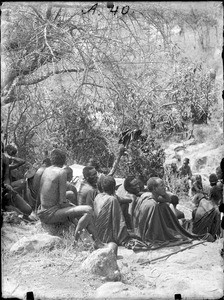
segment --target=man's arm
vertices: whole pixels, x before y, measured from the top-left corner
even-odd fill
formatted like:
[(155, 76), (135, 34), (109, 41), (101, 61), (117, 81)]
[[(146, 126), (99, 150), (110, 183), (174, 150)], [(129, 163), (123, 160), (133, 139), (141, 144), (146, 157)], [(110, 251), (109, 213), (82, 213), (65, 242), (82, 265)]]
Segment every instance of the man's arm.
[(190, 166), (189, 167), (188, 176), (189, 180), (192, 176), (192, 172)]
[(2, 156), (2, 163), (4, 166), (4, 174), (2, 174), (3, 178), (4, 185), (5, 184), (6, 184), (10, 185), (10, 181), (9, 166), (9, 160), (7, 156), (3, 153)]
[(167, 193), (166, 192), (163, 196), (159, 196), (157, 200), (157, 202), (164, 203), (172, 203), (171, 200), (170, 195)]
[(121, 146), (119, 152), (118, 156), (114, 162), (112, 168), (109, 173), (108, 176), (113, 176), (115, 173), (121, 158), (125, 153), (126, 152), (126, 148), (123, 146)]
[(59, 174), (59, 204), (67, 203), (68, 201), (66, 199), (67, 180), (67, 174), (65, 170), (63, 169), (62, 168)]
[(10, 171), (15, 169), (25, 164), (26, 162), (26, 161), (20, 158), (16, 157), (9, 157), (9, 159), (11, 162), (9, 165), (9, 169)]
[(88, 191), (88, 192), (86, 196), (86, 205), (88, 205), (92, 207), (93, 209), (94, 205), (94, 200), (98, 193), (97, 194), (97, 190), (92, 190)]

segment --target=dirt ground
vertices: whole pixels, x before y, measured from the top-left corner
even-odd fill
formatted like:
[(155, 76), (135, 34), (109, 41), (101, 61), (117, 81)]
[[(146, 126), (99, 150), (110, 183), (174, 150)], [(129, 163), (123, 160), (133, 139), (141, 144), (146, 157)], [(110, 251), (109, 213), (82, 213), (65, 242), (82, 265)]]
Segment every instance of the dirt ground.
[[(181, 294), (184, 299), (220, 299), (223, 295), (223, 260), (220, 254), (220, 251), (223, 245), (223, 239), (219, 239), (213, 243), (205, 243), (180, 252), (165, 259), (161, 259), (151, 263), (145, 264), (140, 264), (146, 260), (150, 260), (171, 253), (189, 246), (188, 244), (184, 245), (143, 252), (135, 252), (119, 246), (117, 262), (122, 275), (121, 282), (105, 282), (102, 278), (85, 273), (80, 270), (80, 265), (89, 254), (89, 250), (78, 251), (64, 248), (60, 251), (59, 250), (32, 252), (25, 254), (16, 255), (9, 252), (10, 247), (18, 240), (24, 236), (30, 236), (36, 233), (40, 233), (40, 225), (23, 224), (15, 225), (5, 223), (2, 228), (2, 295), (4, 298), (17, 297), (23, 300), (27, 292), (32, 291), (34, 295), (35, 299), (88, 299), (99, 298), (103, 299), (116, 298), (155, 299), (174, 299), (174, 294)], [(194, 240), (193, 245), (199, 242)]]

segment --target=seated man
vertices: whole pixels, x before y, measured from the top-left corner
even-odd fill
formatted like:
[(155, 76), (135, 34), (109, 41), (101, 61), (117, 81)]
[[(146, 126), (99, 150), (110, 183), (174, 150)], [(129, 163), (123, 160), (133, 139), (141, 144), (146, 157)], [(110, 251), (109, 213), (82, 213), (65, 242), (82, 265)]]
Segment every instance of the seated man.
[(218, 175), (217, 175), (213, 173), (209, 176), (209, 178), (210, 186), (212, 187), (216, 186), (218, 189), (219, 190), (221, 199), (223, 199), (223, 185), (221, 177), (222, 176), (221, 173), (219, 175), (220, 170), (219, 166), (216, 170)]
[(194, 218), (195, 214), (200, 202), (202, 199), (206, 199), (207, 195), (206, 197), (205, 194), (201, 193), (198, 193), (193, 197), (192, 202), (193, 206), (192, 211), (192, 219)]
[(183, 212), (177, 209), (177, 207), (176, 207), (179, 203), (179, 199), (177, 195), (171, 195), (170, 198), (171, 203), (170, 206), (171, 209), (176, 216), (180, 223), (181, 225), (183, 220), (184, 221), (185, 220), (185, 216)]
[(78, 205), (78, 202), (77, 197), (78, 199), (77, 193), (78, 195), (77, 190), (74, 184), (72, 184), (73, 172), (72, 168), (71, 168), (68, 166), (64, 167), (65, 171), (66, 169), (67, 175), (67, 184), (66, 193), (66, 197), (69, 201), (75, 205)]
[(95, 222), (97, 230), (98, 235), (101, 240), (106, 243), (110, 242), (114, 242), (119, 245), (123, 245), (129, 239), (129, 235), (127, 231), (127, 227), (125, 221), (120, 205), (117, 198), (115, 194), (115, 189), (116, 183), (115, 179), (111, 176), (106, 176), (104, 175), (101, 179), (101, 187), (103, 192), (98, 194), (94, 200), (94, 204)]
[(130, 176), (126, 177), (123, 184), (117, 189), (116, 194), (118, 198), (126, 223), (128, 229), (132, 229), (132, 222), (131, 218), (132, 212), (132, 207), (135, 200), (139, 195), (140, 191), (144, 189), (144, 184), (138, 179), (133, 176)]
[(209, 175), (209, 180), (210, 186), (214, 186), (217, 185), (218, 179), (217, 175), (213, 173)]
[(24, 175), (27, 179), (27, 184), (29, 189), (30, 197), (30, 202), (32, 202), (32, 207), (36, 213), (36, 211), (40, 204), (40, 183), (42, 175), (45, 169), (51, 165), (52, 164), (44, 163), (36, 170), (34, 167), (27, 171), (28, 172)]
[(214, 238), (218, 235), (220, 234), (221, 219), (220, 218), (219, 206), (221, 199), (219, 189), (215, 186), (213, 186), (210, 191), (209, 195), (209, 199), (204, 199), (206, 198), (201, 199), (201, 200), (193, 218), (193, 233), (198, 234), (210, 233)]
[(96, 228), (93, 223), (93, 212), (91, 207), (86, 205), (75, 206), (67, 201), (66, 196), (66, 190), (67, 174), (63, 167), (66, 161), (66, 154), (58, 149), (54, 149), (51, 153), (51, 158), (52, 166), (45, 169), (41, 177), (40, 184), (40, 200), (41, 204), (38, 210), (38, 215), (42, 223), (47, 224), (62, 224), (68, 222), (70, 222), (77, 225), (75, 230), (74, 237), (75, 241), (78, 241), (80, 234), (83, 229), (87, 229), (94, 239), (96, 248), (102, 245), (97, 236)]
[(153, 177), (148, 180), (147, 185), (149, 192), (143, 193), (141, 197), (138, 199), (133, 212), (133, 224), (136, 235), (140, 236), (143, 241), (154, 244), (159, 244), (166, 245), (172, 242), (176, 242), (183, 243), (192, 239), (197, 239), (205, 237), (193, 235), (188, 232), (180, 225), (176, 216), (167, 204), (172, 202), (169, 196), (166, 192), (165, 187), (163, 181), (157, 177)]
[(81, 205), (88, 205), (92, 207), (93, 209), (93, 202), (98, 192), (97, 189), (97, 181), (98, 177), (97, 172), (95, 168), (91, 166), (86, 166), (88, 167), (84, 167), (83, 171), (83, 175), (84, 179), (81, 184), (78, 193), (78, 204)]
[(223, 195), (223, 168), (222, 170), (221, 166), (223, 167), (222, 165), (224, 160), (222, 158), (222, 160), (220, 164), (221, 165), (216, 168), (216, 174), (218, 179), (217, 186), (220, 192), (221, 196), (224, 202)]
[(17, 154), (17, 148), (12, 145), (8, 144), (10, 145), (6, 145), (5, 150), (7, 156), (8, 154), (9, 162), (9, 172), (10, 184), (14, 190), (20, 194), (22, 196), (24, 196), (25, 189), (26, 187), (26, 183), (25, 179), (22, 178), (22, 176), (18, 170), (18, 168), (25, 164), (26, 163), (25, 160), (22, 159), (16, 156)]
[(192, 181), (191, 179), (192, 184), (191, 191), (192, 191), (192, 195), (194, 195), (200, 192), (201, 193), (203, 193), (202, 179), (201, 175), (197, 174), (198, 175), (192, 176)]
[(9, 155), (4, 152), (4, 146), (2, 142), (2, 175), (1, 179), (2, 191), (2, 206), (3, 210), (6, 210), (10, 208), (8, 207), (15, 207), (16, 212), (21, 212), (24, 216), (25, 219), (29, 220), (29, 216), (32, 212), (32, 208), (30, 206), (18, 193), (11, 185), (10, 176), (10, 158), (12, 161), (12, 159)]

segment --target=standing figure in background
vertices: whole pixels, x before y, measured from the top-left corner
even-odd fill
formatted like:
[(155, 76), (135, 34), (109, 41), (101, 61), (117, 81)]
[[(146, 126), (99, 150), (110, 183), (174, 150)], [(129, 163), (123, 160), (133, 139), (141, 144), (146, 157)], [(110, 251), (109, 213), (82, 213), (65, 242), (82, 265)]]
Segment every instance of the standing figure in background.
[(191, 181), (190, 181), (192, 176), (192, 172), (190, 167), (189, 165), (190, 161), (189, 158), (184, 158), (182, 166), (181, 166), (178, 171), (178, 175), (182, 180), (183, 178), (183, 180), (185, 187), (185, 191), (188, 192), (191, 187)]
[(190, 161), (189, 158), (184, 158), (182, 166), (179, 168), (178, 173), (178, 174), (180, 178), (184, 178), (187, 177), (187, 179), (191, 179), (192, 175), (192, 173), (191, 169), (189, 165)]

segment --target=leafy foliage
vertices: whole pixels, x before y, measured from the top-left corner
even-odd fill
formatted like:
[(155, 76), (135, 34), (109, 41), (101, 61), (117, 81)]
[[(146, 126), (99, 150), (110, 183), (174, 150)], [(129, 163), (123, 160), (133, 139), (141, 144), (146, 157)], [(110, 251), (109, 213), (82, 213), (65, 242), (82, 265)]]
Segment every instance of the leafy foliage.
[(124, 176), (128, 172), (139, 174), (146, 168), (145, 173), (156, 173), (161, 176), (164, 154), (161, 145), (162, 141), (168, 137), (189, 130), (189, 125), (208, 122), (211, 114), (211, 108), (217, 100), (213, 79), (203, 64), (186, 58), (182, 50), (172, 43), (171, 28), (177, 24), (196, 30), (199, 26), (216, 26), (216, 20), (207, 12), (193, 11), (182, 13), (154, 4), (133, 7), (135, 13), (122, 16), (115, 16), (102, 6), (98, 8), (98, 14), (82, 14), (79, 6), (75, 5), (69, 11), (64, 7), (38, 3), (30, 5), (18, 4), (8, 15), (3, 27), (3, 54), (6, 71), (4, 75), (2, 94), (3, 103), (7, 105), (4, 111), (4, 130), (6, 134), (6, 142), (14, 141), (19, 148), (21, 155), (33, 162), (40, 161), (44, 148), (50, 150), (55, 146), (64, 148), (68, 154), (69, 160), (84, 164), (92, 157), (96, 157), (103, 167), (110, 168), (118, 146), (118, 138), (121, 131), (140, 129), (144, 132), (145, 140), (132, 142), (129, 149), (128, 166), (124, 160), (118, 174)]
[(120, 163), (120, 167), (118, 172), (120, 176), (124, 177), (128, 174), (133, 174), (131, 175), (138, 176), (145, 184), (150, 176), (154, 176), (163, 177), (163, 167), (165, 156), (164, 151), (161, 146), (156, 140), (155, 138), (148, 136), (149, 137), (144, 136), (140, 136), (139, 140), (132, 141), (128, 149), (128, 156)]

